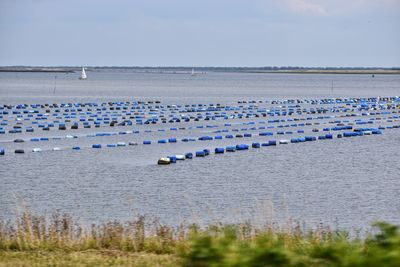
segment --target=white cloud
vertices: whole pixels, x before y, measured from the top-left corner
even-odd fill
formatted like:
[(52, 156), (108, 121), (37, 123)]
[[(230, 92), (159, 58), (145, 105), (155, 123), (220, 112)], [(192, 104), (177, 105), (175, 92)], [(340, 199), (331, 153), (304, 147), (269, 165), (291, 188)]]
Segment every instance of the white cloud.
[(285, 0), (284, 2), (287, 8), (291, 11), (295, 13), (306, 15), (316, 15), (320, 16), (325, 15), (333, 15), (351, 13), (367, 10), (375, 10), (375, 11), (384, 9), (399, 10), (400, 8), (400, 0)]
[(319, 15), (323, 15), (327, 14), (327, 12), (325, 8), (319, 3), (316, 3), (319, 1), (305, 0), (286, 0), (286, 3), (290, 10), (296, 13), (306, 14)]

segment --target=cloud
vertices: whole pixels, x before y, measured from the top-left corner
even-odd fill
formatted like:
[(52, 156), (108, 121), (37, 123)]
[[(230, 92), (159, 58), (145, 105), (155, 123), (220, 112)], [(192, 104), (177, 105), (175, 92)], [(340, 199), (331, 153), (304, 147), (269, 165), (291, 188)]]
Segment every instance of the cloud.
[(389, 8), (397, 7), (398, 9), (400, 6), (400, 0), (358, 0), (354, 2), (358, 3), (361, 7), (361, 5), (366, 5), (364, 6), (370, 5), (379, 6)]
[(327, 10), (319, 3), (316, 2), (318, 1), (302, 0), (286, 0), (286, 4), (288, 8), (292, 11), (296, 13), (304, 14), (319, 15), (323, 15), (327, 14)]
[(397, 12), (400, 10), (400, 0), (285, 0), (284, 3), (287, 9), (294, 13), (305, 15), (312, 15), (317, 16), (330, 15), (351, 14), (359, 12), (369, 11), (373, 11), (375, 12), (385, 10), (389, 10)]

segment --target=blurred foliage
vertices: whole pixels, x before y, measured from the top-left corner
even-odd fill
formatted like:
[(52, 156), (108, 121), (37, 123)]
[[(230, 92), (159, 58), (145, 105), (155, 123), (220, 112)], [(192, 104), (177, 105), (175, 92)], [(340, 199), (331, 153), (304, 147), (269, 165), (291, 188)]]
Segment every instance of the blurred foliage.
[(143, 216), (125, 223), (113, 221), (98, 225), (93, 225), (87, 228), (81, 226), (68, 215), (55, 214), (49, 219), (24, 213), (14, 222), (0, 221), (0, 267), (5, 266), (161, 266), (212, 267), (258, 267), (281, 266), (290, 267), (321, 266), (366, 267), (379, 266), (396, 267), (400, 266), (400, 231), (398, 226), (382, 222), (374, 224), (374, 231), (361, 237), (351, 237), (348, 232), (331, 230), (320, 226), (313, 230), (303, 230), (298, 226), (281, 229), (273, 225), (257, 228), (248, 223), (232, 225), (215, 224), (204, 229), (196, 225), (173, 227), (166, 226), (155, 220), (148, 223)]

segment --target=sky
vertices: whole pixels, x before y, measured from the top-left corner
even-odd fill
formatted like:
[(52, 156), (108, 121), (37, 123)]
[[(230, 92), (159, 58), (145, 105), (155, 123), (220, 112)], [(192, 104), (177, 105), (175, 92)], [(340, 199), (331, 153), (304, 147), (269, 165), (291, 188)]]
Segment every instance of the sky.
[(267, 66), (339, 67), (400, 67), (400, 0), (194, 0), (9, 0), (0, 0), (0, 66), (24, 65), (47, 66), (238, 66), (256, 67)]

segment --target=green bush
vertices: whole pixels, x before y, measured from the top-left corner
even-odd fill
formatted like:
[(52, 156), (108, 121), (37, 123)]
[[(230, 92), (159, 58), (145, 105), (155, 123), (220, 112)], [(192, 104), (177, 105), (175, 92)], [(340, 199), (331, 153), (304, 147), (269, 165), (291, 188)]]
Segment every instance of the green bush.
[(283, 266), (287, 267), (294, 266), (298, 267), (303, 266), (337, 266), (345, 267), (400, 266), (400, 235), (398, 227), (385, 223), (376, 224), (378, 233), (362, 240), (349, 238), (347, 234), (339, 232), (321, 234), (315, 233), (299, 236), (286, 233), (270, 231), (261, 232), (250, 238), (240, 238), (240, 231), (234, 227), (225, 227), (219, 235), (215, 235), (215, 230), (211, 233), (207, 231), (193, 234), (189, 239), (189, 251), (180, 255), (184, 258), (184, 266), (193, 267), (264, 267)]

